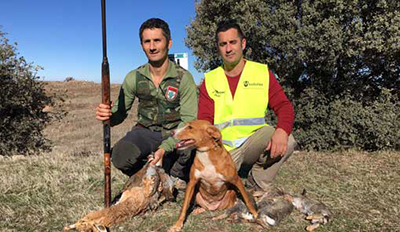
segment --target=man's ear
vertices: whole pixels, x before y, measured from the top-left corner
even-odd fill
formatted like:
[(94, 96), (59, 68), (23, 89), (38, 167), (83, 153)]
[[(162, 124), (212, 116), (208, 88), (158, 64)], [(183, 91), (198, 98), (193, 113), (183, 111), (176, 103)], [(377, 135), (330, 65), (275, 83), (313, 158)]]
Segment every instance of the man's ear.
[(220, 140), (222, 136), (220, 132), (216, 127), (211, 125), (211, 126), (208, 127), (207, 130), (206, 130), (209, 135), (216, 141)]
[(242, 38), (241, 42), (242, 50), (246, 50), (245, 49), (247, 45), (247, 41), (246, 38)]
[(168, 42), (167, 47), (168, 45), (168, 49), (170, 49), (172, 45), (172, 40), (171, 38)]

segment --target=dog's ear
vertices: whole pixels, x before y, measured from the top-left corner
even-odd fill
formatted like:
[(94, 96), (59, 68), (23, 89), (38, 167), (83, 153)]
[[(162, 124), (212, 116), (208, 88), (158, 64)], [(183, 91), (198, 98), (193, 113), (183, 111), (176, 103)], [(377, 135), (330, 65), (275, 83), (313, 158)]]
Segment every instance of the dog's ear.
[(207, 130), (206, 130), (209, 135), (216, 141), (219, 141), (220, 140), (222, 136), (220, 132), (217, 127), (210, 125), (212, 126), (207, 127)]

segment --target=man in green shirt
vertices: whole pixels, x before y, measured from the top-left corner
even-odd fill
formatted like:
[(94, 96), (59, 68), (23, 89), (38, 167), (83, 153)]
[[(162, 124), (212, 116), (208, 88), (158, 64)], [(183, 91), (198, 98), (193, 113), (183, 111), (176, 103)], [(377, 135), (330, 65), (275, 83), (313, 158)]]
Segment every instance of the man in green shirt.
[[(101, 121), (110, 120), (111, 126), (117, 125), (125, 119), (136, 97), (139, 101), (138, 112), (138, 122), (126, 135), (114, 145), (111, 156), (113, 165), (126, 174), (130, 176), (137, 172), (145, 163), (146, 157), (154, 151), (154, 158), (151, 164), (162, 164), (164, 156), (175, 161), (171, 169), (170, 174), (183, 180), (187, 178), (183, 171), (190, 159), (190, 151), (178, 153), (174, 151), (176, 142), (171, 136), (171, 131), (197, 118), (197, 96), (196, 87), (192, 75), (186, 70), (168, 59), (168, 51), (172, 44), (169, 27), (167, 23), (157, 18), (151, 18), (141, 25), (139, 33), (142, 48), (148, 58), (148, 62), (127, 74), (121, 87), (118, 99), (110, 106), (101, 103), (96, 110), (96, 118)], [(171, 156), (178, 156), (175, 160)]]

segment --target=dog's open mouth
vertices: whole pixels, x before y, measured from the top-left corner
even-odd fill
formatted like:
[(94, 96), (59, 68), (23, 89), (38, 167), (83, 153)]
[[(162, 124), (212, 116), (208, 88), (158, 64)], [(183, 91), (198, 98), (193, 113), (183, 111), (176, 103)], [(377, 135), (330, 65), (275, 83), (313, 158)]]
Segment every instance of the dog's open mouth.
[(194, 145), (195, 141), (196, 140), (190, 139), (183, 139), (176, 143), (175, 147), (178, 149), (181, 149), (189, 147), (193, 145)]

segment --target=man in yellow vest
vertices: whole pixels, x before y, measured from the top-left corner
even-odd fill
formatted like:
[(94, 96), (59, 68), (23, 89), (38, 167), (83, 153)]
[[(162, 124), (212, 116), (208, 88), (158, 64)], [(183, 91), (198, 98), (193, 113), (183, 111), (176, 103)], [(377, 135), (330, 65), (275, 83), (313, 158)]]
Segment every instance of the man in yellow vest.
[[(294, 120), (294, 112), (293, 107), (273, 73), (269, 70), (267, 65), (243, 59), (243, 51), (246, 47), (246, 40), (238, 24), (231, 20), (219, 24), (216, 33), (217, 47), (223, 61), (223, 65), (205, 74), (205, 78), (201, 86), (200, 91), (198, 118), (209, 121), (218, 127), (221, 131), (224, 145), (231, 155), (241, 175), (249, 173), (248, 183), (256, 190), (271, 190), (273, 182), (280, 167), (289, 157), (293, 153), (296, 143), (291, 133)], [(265, 118), (268, 107), (274, 111), (278, 119), (276, 128), (267, 124)]]

